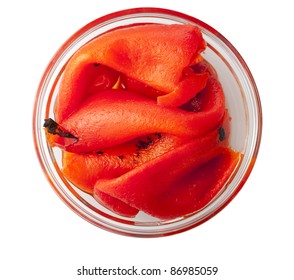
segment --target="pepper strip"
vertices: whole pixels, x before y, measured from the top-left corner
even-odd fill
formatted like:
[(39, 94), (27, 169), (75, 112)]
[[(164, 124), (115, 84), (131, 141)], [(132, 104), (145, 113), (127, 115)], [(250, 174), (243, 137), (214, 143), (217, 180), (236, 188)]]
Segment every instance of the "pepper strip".
[(172, 219), (192, 214), (200, 210), (213, 200), (221, 191), (225, 189), (233, 173), (242, 157), (240, 153), (235, 152), (228, 148), (219, 149), (219, 153), (209, 161), (195, 169), (184, 177), (175, 178), (175, 180), (170, 188), (166, 192), (156, 199), (149, 201), (148, 210), (149, 214), (153, 216), (164, 220)]
[(218, 131), (214, 131), (205, 137), (204, 137), (193, 140), (186, 144), (176, 148), (164, 154), (163, 155), (145, 163), (117, 178), (111, 179), (102, 179), (97, 181), (94, 187), (94, 195), (99, 192), (103, 192), (118, 199), (135, 208), (150, 214), (150, 210), (149, 208), (152, 203), (160, 198), (163, 194), (169, 190), (173, 183), (184, 178), (186, 174), (188, 174), (217, 155), (219, 150), (218, 141)]
[[(117, 177), (148, 161), (165, 153), (177, 146), (183, 143), (183, 139), (155, 133), (157, 134), (142, 138), (133, 140), (128, 143), (111, 149), (89, 154), (79, 154), (67, 152), (63, 152), (62, 165), (62, 172), (68, 180), (72, 182), (75, 186), (88, 193), (93, 194), (94, 185), (98, 179), (113, 178)], [(119, 215), (131, 217), (135, 216), (138, 212), (138, 210), (126, 204), (121, 201), (101, 192), (95, 192), (95, 199), (103, 205)]]
[(177, 107), (182, 105), (187, 102), (191, 99), (195, 97), (199, 92), (205, 88), (209, 75), (209, 73), (205, 72), (206, 73), (197, 74), (193, 73), (193, 74), (186, 77), (181, 81), (180, 81), (178, 85), (171, 93), (157, 97), (158, 104), (164, 106), (172, 106)]
[(134, 168), (167, 152), (184, 143), (182, 138), (159, 134), (155, 134), (146, 137), (133, 140), (125, 144), (100, 151), (87, 154), (82, 154), (67, 152), (63, 152), (62, 163), (62, 173), (75, 185), (86, 192), (92, 194), (95, 182), (99, 179), (112, 178), (118, 177)]
[(84, 98), (85, 83), (87, 72), (87, 66), (95, 64), (102, 64), (154, 88), (167, 93), (172, 92), (182, 78), (182, 72), (184, 68), (199, 60), (200, 53), (205, 49), (206, 45), (199, 28), (195, 26), (186, 24), (187, 25), (174, 24), (170, 25), (156, 24), (147, 24), (139, 26), (126, 27), (107, 32), (99, 36), (80, 48), (72, 57), (69, 61), (66, 67), (61, 81), (59, 94), (57, 96), (54, 110), (55, 114), (55, 120), (59, 123), (69, 117), (76, 109)]
[(219, 125), (224, 115), (224, 97), (221, 86), (214, 78), (210, 78), (206, 88), (208, 99), (207, 103), (201, 112), (193, 113), (184, 111), (180, 109), (163, 107), (157, 105), (155, 101), (124, 90), (106, 90), (87, 99), (77, 111), (60, 125), (64, 128), (79, 140), (69, 145), (60, 145), (56, 134), (52, 140), (48, 132), (48, 141), (68, 151), (80, 153), (91, 152), (118, 145), (143, 135), (153, 134), (157, 132), (189, 138), (199, 137), (207, 133)]

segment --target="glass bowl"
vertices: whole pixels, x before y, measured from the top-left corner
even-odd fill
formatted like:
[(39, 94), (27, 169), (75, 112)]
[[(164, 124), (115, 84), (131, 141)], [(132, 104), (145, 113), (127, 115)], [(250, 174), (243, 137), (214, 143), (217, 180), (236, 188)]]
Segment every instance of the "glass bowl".
[[(36, 150), (41, 165), (51, 185), (59, 197), (77, 214), (94, 225), (109, 231), (125, 235), (140, 237), (154, 237), (165, 236), (182, 232), (195, 227), (208, 220), (220, 211), (232, 200), (242, 187), (247, 179), (254, 165), (257, 155), (261, 139), (262, 119), (261, 105), (257, 88), (249, 69), (239, 53), (228, 40), (223, 37), (220, 33), (205, 23), (195, 18), (175, 11), (156, 8), (137, 8), (116, 12), (97, 19), (83, 27), (65, 42), (51, 60), (41, 80), (36, 96), (33, 117), (33, 133)], [(171, 220), (159, 220), (141, 213), (134, 218), (125, 218), (117, 215), (102, 206), (89, 195), (79, 190), (66, 179), (61, 172), (61, 150), (50, 147), (47, 143), (43, 127), (44, 119), (53, 116), (53, 107), (59, 79), (70, 57), (83, 45), (95, 37), (111, 29), (121, 26), (140, 23), (193, 24), (200, 28), (207, 43), (207, 48), (202, 56), (213, 65), (217, 72), (225, 93), (227, 106), (232, 119), (230, 137), (230, 146), (244, 155), (241, 161), (227, 185), (217, 197), (201, 210), (191, 215)]]

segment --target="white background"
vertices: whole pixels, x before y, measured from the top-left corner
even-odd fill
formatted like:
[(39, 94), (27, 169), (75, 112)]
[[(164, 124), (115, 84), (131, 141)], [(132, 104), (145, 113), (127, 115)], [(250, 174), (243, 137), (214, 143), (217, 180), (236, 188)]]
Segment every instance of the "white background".
[[(0, 278), (5, 280), (14, 279), (84, 279), (76, 273), (81, 266), (91, 267), (100, 266), (105, 268), (128, 267), (169, 269), (170, 266), (219, 266), (219, 273), (206, 279), (294, 279), (293, 265), (294, 237), (294, 207), (293, 158), (294, 134), (293, 130), (294, 110), (293, 72), (294, 59), (293, 28), (294, 22), (291, 1), (234, 1), (224, 0), (140, 1), (114, 0), (100, 1), (88, 0), (32, 1), (0, 1), (0, 92), (1, 96), (0, 111), (0, 158), (1, 162), (0, 225)], [(132, 238), (113, 234), (95, 227), (74, 214), (56, 195), (47, 181), (39, 165), (33, 145), (32, 130), (32, 114), (35, 95), (39, 81), (48, 62), (63, 42), (78, 29), (96, 18), (114, 11), (138, 6), (155, 6), (177, 10), (200, 19), (220, 31), (240, 52), (254, 75), (260, 94), (263, 107), (264, 127), (260, 153), (253, 172), (241, 192), (224, 210), (211, 220), (197, 228), (175, 236), (152, 239)], [(173, 279), (167, 275), (159, 277), (144, 277), (155, 279)], [(123, 277), (103, 277), (99, 279), (127, 279)], [(194, 279), (190, 276), (175, 277), (175, 279)]]

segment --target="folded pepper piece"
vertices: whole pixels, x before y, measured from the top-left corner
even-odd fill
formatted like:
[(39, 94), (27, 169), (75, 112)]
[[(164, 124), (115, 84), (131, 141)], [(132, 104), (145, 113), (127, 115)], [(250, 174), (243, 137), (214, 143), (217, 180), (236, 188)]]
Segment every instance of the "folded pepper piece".
[[(159, 156), (179, 145), (183, 143), (183, 139), (164, 135), (156, 134), (134, 140), (122, 145), (110, 149), (89, 154), (80, 154), (68, 152), (63, 152), (62, 167), (62, 172), (69, 181), (82, 190), (92, 195), (93, 193), (94, 186), (97, 180), (115, 178), (120, 176), (142, 164)], [(131, 207), (120, 200), (101, 192), (96, 191), (94, 198), (107, 208), (120, 215), (124, 216), (133, 217), (138, 213), (138, 209)]]
[(195, 26), (186, 24), (187, 25), (174, 24), (170, 25), (154, 24), (144, 24), (146, 25), (133, 26), (121, 28), (105, 33), (99, 36), (80, 48), (72, 57), (69, 61), (64, 71), (60, 86), (60, 93), (57, 97), (54, 111), (56, 121), (61, 122), (73, 113), (85, 97), (84, 95), (87, 82), (87, 68), (92, 65), (102, 64), (156, 89), (168, 93), (173, 92), (178, 86), (180, 81), (185, 78), (182, 73), (184, 68), (200, 60), (200, 53), (205, 49), (206, 45), (199, 28)]
[(149, 200), (148, 210), (150, 215), (162, 219), (172, 219), (192, 214), (202, 209), (216, 197), (227, 185), (229, 183), (230, 179), (242, 157), (240, 153), (235, 152), (228, 148), (223, 148), (219, 150), (218, 154), (206, 163), (192, 170), (194, 172), (187, 173), (183, 176), (177, 177), (171, 186), (165, 193), (153, 200)]
[(56, 133), (49, 133), (47, 137), (52, 146), (58, 146), (68, 151), (80, 153), (91, 152), (118, 145), (138, 137), (158, 132), (178, 136), (185, 138), (192, 138), (204, 135), (219, 125), (225, 113), (223, 90), (217, 80), (211, 77), (208, 81), (205, 89), (207, 102), (202, 111), (196, 114), (192, 112), (186, 112), (180, 109), (159, 106), (155, 101), (126, 90), (107, 90), (89, 97), (81, 106), (80, 108), (67, 119), (61, 123), (61, 127), (67, 131), (70, 135), (74, 136), (77, 141), (66, 142), (60, 134)]
[(159, 105), (166, 106), (170, 106), (177, 107), (182, 105), (186, 103), (191, 99), (196, 96), (199, 92), (205, 88), (209, 75), (210, 74), (206, 72), (201, 74), (195, 74), (192, 70), (190, 75), (185, 76), (185, 78), (179, 82), (179, 83), (176, 87), (171, 93), (164, 95), (158, 96), (157, 99)]
[(172, 91), (171, 93), (167, 94), (161, 91), (155, 89), (137, 80), (131, 78), (126, 75), (120, 75), (122, 83), (124, 89), (141, 94), (155, 100), (158, 100), (158, 103), (163, 105), (165, 97), (167, 99), (166, 104), (172, 103), (171, 97), (175, 98), (176, 100), (181, 99), (181, 101), (177, 101), (183, 105), (184, 100), (188, 100), (192, 98), (201, 90), (206, 86), (206, 83), (209, 76), (218, 77), (213, 67), (204, 59), (198, 63), (184, 69), (182, 74), (185, 79), (179, 83), (183, 83), (187, 86), (181, 85), (181, 93), (177, 90)]
[(178, 137), (174, 137), (167, 135), (159, 134), (156, 134), (145, 137), (141, 137), (124, 144), (101, 151), (90, 153), (84, 153), (82, 154), (63, 151), (62, 164), (62, 173), (76, 186), (88, 193), (92, 194), (95, 184), (98, 179), (103, 179), (116, 178), (142, 164), (162, 155), (167, 152), (184, 143), (183, 139)]
[(127, 204), (146, 213), (152, 213), (151, 205), (157, 200), (167, 191), (173, 186), (174, 182), (185, 178), (185, 176), (217, 155), (220, 148), (218, 131), (214, 131), (205, 136), (189, 142), (173, 149), (159, 157), (153, 159), (116, 178), (110, 179), (101, 179), (97, 181), (94, 187), (94, 197), (96, 192), (102, 192), (121, 200)]

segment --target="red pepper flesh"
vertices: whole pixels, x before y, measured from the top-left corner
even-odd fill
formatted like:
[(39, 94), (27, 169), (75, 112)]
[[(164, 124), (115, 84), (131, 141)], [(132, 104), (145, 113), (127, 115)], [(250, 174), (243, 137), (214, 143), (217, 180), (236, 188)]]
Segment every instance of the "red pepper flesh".
[(80, 48), (72, 57), (69, 61), (64, 71), (60, 86), (60, 94), (57, 96), (55, 108), (55, 120), (59, 123), (66, 119), (79, 105), (84, 98), (84, 93), (87, 82), (88, 67), (95, 64), (102, 64), (156, 89), (167, 93), (172, 92), (182, 78), (182, 72), (184, 68), (192, 64), (199, 59), (200, 52), (204, 50), (206, 45), (199, 28), (192, 25), (178, 25), (147, 24), (139, 26), (134, 26), (117, 29), (99, 36)]
[(149, 202), (149, 214), (155, 217), (165, 220), (172, 219), (192, 214), (202, 209), (216, 198), (227, 186), (242, 157), (240, 153), (235, 152), (228, 148), (225, 148), (220, 150), (218, 154), (209, 161), (195, 169), (189, 174), (187, 174), (185, 178), (176, 178), (172, 187), (161, 196), (154, 200)]
[(71, 57), (62, 75), (54, 109), (55, 121), (47, 119), (44, 126), (49, 144), (63, 149), (62, 174), (77, 187), (93, 196), (102, 205), (121, 216), (134, 217), (140, 211), (161, 219), (172, 219), (191, 214), (205, 207), (226, 185), (239, 162), (241, 155), (229, 149), (229, 115), (225, 105), (225, 97), (215, 69), (200, 56), (206, 45), (199, 28), (189, 25), (144, 24), (119, 28), (100, 35), (82, 47)]
[(171, 188), (175, 182), (183, 179), (197, 168), (217, 155), (220, 148), (218, 148), (218, 132), (213, 132), (206, 136), (189, 142), (166, 153), (161, 156), (149, 161), (118, 177), (111, 179), (102, 179), (97, 181), (94, 187), (94, 192), (103, 192), (118, 199), (135, 208), (143, 211), (148, 214), (153, 209), (149, 209), (150, 205)]
[(197, 137), (205, 134), (218, 126), (224, 115), (224, 96), (220, 84), (215, 80), (209, 79), (207, 95), (209, 95), (207, 104), (203, 110), (197, 114), (188, 112), (175, 108), (170, 108), (158, 106), (155, 101), (125, 90), (106, 90), (87, 99), (80, 108), (60, 125), (77, 138), (78, 141), (62, 148), (68, 151), (80, 153), (98, 151), (105, 148), (121, 144), (138, 137), (158, 132), (168, 134), (179, 136), (186, 138)]

